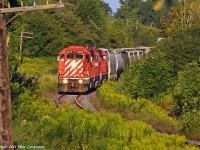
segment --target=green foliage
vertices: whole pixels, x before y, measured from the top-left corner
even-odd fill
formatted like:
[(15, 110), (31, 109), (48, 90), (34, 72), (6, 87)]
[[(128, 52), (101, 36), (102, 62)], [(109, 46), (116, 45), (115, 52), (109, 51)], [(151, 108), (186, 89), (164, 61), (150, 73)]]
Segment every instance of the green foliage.
[(175, 116), (176, 112), (176, 108), (177, 104), (174, 100), (173, 93), (172, 94), (172, 89), (168, 91), (160, 94), (157, 96), (156, 96), (152, 99), (150, 100), (152, 101), (157, 105), (161, 107), (168, 112), (169, 116)]
[(182, 125), (181, 130), (184, 133), (189, 137), (193, 138), (194, 139), (199, 140), (200, 126), (200, 111), (197, 111), (193, 112), (187, 112), (183, 114), (180, 118), (180, 121)]
[[(199, 44), (199, 30), (200, 28), (197, 26), (192, 28), (184, 30), (177, 30), (171, 38), (159, 42), (157, 48), (152, 50), (151, 54), (141, 61), (137, 61), (132, 64), (126, 68), (125, 72), (122, 76), (120, 80), (121, 88), (120, 92), (128, 95), (133, 97), (137, 99), (138, 97), (151, 98), (152, 102), (154, 102), (168, 111), (168, 114), (173, 116), (180, 117), (179, 119), (182, 124), (182, 129), (190, 138), (192, 136), (187, 134), (190, 132), (194, 133), (199, 131), (199, 124), (195, 123), (199, 120), (198, 119), (194, 120), (198, 113), (200, 106), (199, 97), (200, 97), (199, 93), (200, 89), (199, 80), (200, 76), (199, 69), (199, 64), (197, 63), (200, 55)], [(193, 138), (200, 137), (196, 133)]]
[(138, 14), (138, 9), (137, 8), (133, 9), (129, 6), (127, 4), (123, 4), (125, 5), (122, 5), (120, 9), (118, 10), (118, 14), (120, 17), (118, 18), (122, 18), (125, 19), (126, 23), (126, 26), (130, 24), (131, 23), (136, 22), (138, 19), (137, 12)]
[[(12, 100), (12, 105), (13, 107), (12, 112), (14, 121), (16, 119), (20, 119), (27, 115), (28, 111), (29, 110), (23, 109), (25, 108), (33, 102), (31, 101), (35, 101), (37, 97), (37, 96), (34, 92), (27, 89), (22, 93), (20, 93), (20, 94), (17, 98), (15, 97), (13, 102)], [(32, 115), (34, 115), (33, 113)]]
[[(146, 25), (158, 27), (160, 28), (161, 26), (160, 20), (161, 16), (167, 12), (170, 8), (165, 7), (165, 8), (158, 12), (155, 12), (153, 9), (154, 2), (152, 0), (148, 0), (144, 1), (140, 0), (134, 1), (136, 0), (131, 0), (125, 1), (121, 0), (120, 3), (121, 3), (121, 7), (120, 7), (115, 15), (118, 18), (123, 18), (131, 20), (139, 21), (142, 25)], [(136, 12), (134, 16), (134, 17), (129, 14), (133, 14), (134, 11)], [(137, 11), (135, 11), (136, 9)]]
[[(133, 62), (125, 71), (121, 78), (121, 82), (124, 89), (124, 93), (131, 95), (135, 98), (139, 97), (150, 98), (155, 97), (155, 96), (167, 91), (169, 89), (173, 88), (176, 83), (177, 74), (178, 70), (184, 68), (187, 63), (194, 60), (198, 60), (199, 54), (198, 46), (199, 36), (199, 28), (189, 29), (185, 31), (181, 32), (180, 31), (175, 34), (172, 39), (166, 40), (160, 43), (157, 49), (153, 49), (151, 55), (144, 59), (140, 61)], [(189, 79), (188, 82), (192, 82)], [(193, 39), (192, 37), (193, 34)]]
[(38, 79), (34, 77), (26, 77), (25, 74), (21, 74), (20, 72), (16, 71), (15, 73), (14, 71), (11, 77), (11, 96), (15, 98), (21, 93), (23, 93), (26, 89), (30, 89), (33, 93), (37, 87), (37, 85)]
[[(154, 46), (160, 31), (152, 26), (160, 26), (159, 21), (160, 16), (167, 10), (164, 10), (156, 15), (152, 10), (152, 1), (132, 0), (120, 1), (122, 5), (116, 15), (117, 19), (110, 15), (110, 9), (107, 4), (102, 1), (96, 0), (64, 0), (65, 4), (65, 8), (57, 10), (37, 11), (24, 13), (14, 21), (8, 25), (8, 38), (10, 34), (9, 51), (9, 57), (10, 61), (9, 66), (11, 78), (13, 118), (15, 118), (15, 130), (17, 142), (20, 144), (45, 145), (47, 150), (51, 145), (50, 149), (60, 148), (79, 149), (146, 149), (177, 149), (177, 147), (184, 150), (183, 143), (183, 139), (176, 136), (171, 138), (161, 137), (150, 128), (143, 123), (139, 122), (125, 122), (119, 116), (111, 115), (106, 113), (94, 115), (67, 108), (55, 109), (53, 105), (47, 99), (39, 99), (35, 92), (39, 92), (49, 90), (55, 90), (57, 87), (57, 79), (56, 75), (57, 71), (55, 57), (61, 49), (70, 45), (89, 45), (110, 48), (141, 46)], [(167, 28), (170, 24), (170, 38), (159, 43), (157, 47), (147, 59), (135, 62), (126, 69), (126, 74), (123, 75), (119, 85), (111, 83), (102, 87), (98, 92), (100, 99), (107, 108), (117, 111), (121, 111), (121, 114), (148, 122), (154, 127), (159, 126), (170, 129), (177, 126), (177, 122), (166, 115), (169, 114), (174, 115), (175, 109), (179, 117), (179, 119), (182, 124), (181, 130), (185, 133), (192, 133), (199, 132), (199, 68), (198, 64), (190, 62), (198, 60), (200, 53), (199, 44), (200, 27), (191, 25), (191, 23), (198, 24), (199, 18), (198, 14), (192, 21), (188, 16), (197, 14), (199, 5), (197, 5), (191, 10), (187, 7), (196, 4), (192, 3), (185, 8), (189, 10), (185, 17), (188, 17), (188, 25), (193, 27), (186, 30), (175, 30), (175, 28), (181, 25), (180, 20), (184, 23), (186, 18), (181, 18), (175, 9), (175, 13), (164, 17), (164, 22)], [(52, 56), (55, 58), (36, 58), (34, 59), (24, 58), (24, 62), (20, 66), (19, 51), (20, 39), (17, 37), (21, 34), (22, 25), (26, 32), (33, 32), (33, 39), (24, 39), (22, 51), (22, 56), (34, 57), (41, 56)], [(12, 6), (20, 5), (20, 1), (10, 0)], [(24, 6), (32, 4), (32, 0), (24, 0)], [(166, 112), (152, 102), (160, 105), (169, 112)], [(151, 102), (148, 101), (139, 97), (151, 98)], [(172, 17), (175, 22), (170, 22), (167, 17)], [(46, 0), (42, 0), (36, 4), (44, 4)], [(6, 18), (12, 18), (12, 14), (7, 14)], [(151, 142), (159, 141), (154, 146)], [(49, 4), (56, 1), (49, 0)], [(116, 86), (114, 90), (111, 86)], [(142, 126), (141, 131), (138, 126)], [(132, 99), (133, 96), (137, 101)]]
[(95, 0), (80, 0), (80, 2), (78, 4), (78, 8), (77, 12), (78, 16), (80, 16), (83, 21), (83, 22), (87, 24), (91, 20), (98, 26), (102, 26), (104, 23), (104, 18), (105, 20), (103, 9), (102, 10), (101, 5), (99, 1)]
[(140, 61), (133, 62), (126, 70), (124, 74), (122, 76), (120, 81), (124, 89), (125, 93), (127, 93), (135, 98), (142, 97), (146, 98), (150, 98), (161, 93), (166, 91), (171, 85), (171, 79), (173, 71), (173, 70), (172, 66), (170, 62), (163, 59), (164, 55), (161, 53), (156, 56), (152, 55), (147, 57), (147, 58)]
[[(119, 83), (109, 82), (105, 83), (107, 84), (102, 85), (102, 87), (97, 90), (97, 94), (100, 100), (107, 109), (110, 109), (115, 110), (121, 113), (122, 114), (126, 114), (125, 116), (129, 118), (134, 118), (142, 120), (147, 122), (156, 128), (160, 126), (164, 126), (165, 129), (162, 130), (169, 130), (170, 132), (177, 129), (178, 125), (177, 121), (168, 116), (167, 112), (163, 110), (159, 107), (153, 103), (145, 99), (140, 98), (140, 99), (135, 100), (131, 98), (119, 93), (118, 91), (120, 90)], [(130, 116), (127, 114), (131, 114)]]
[(21, 64), (19, 70), (21, 73), (25, 73), (28, 77), (33, 76), (40, 76), (49, 74), (53, 74), (53, 75), (57, 74), (57, 62), (56, 58), (52, 57), (31, 58), (25, 57), (24, 60), (23, 64)]
[(125, 27), (125, 24), (123, 20), (119, 19), (116, 20), (112, 21), (109, 21), (107, 25), (107, 26), (105, 39), (107, 43), (107, 47), (110, 48), (116, 48), (130, 46), (134, 45), (134, 44), (132, 40), (132, 36), (128, 28)]
[(52, 91), (57, 91), (57, 83), (58, 85), (57, 79), (57, 75), (53, 75), (52, 74), (48, 75), (44, 75), (39, 78), (39, 90), (41, 93), (49, 91), (49, 92)]
[(145, 25), (150, 25), (155, 27), (160, 28), (161, 24), (160, 19), (162, 15), (163, 14), (168, 11), (166, 8), (161, 11), (157, 12), (156, 13), (153, 9), (153, 4), (154, 4), (152, 0), (145, 0), (147, 1), (143, 3), (140, 7), (139, 12), (138, 10), (138, 15), (140, 19), (142, 24)]
[(52, 57), (44, 58), (32, 58), (32, 59), (25, 57), (24, 59), (24, 63), (20, 65), (19, 71), (24, 74), (28, 77), (30, 78), (34, 76), (35, 76), (39, 79), (37, 80), (39, 85), (38, 84), (37, 92), (48, 91), (52, 91), (57, 89), (57, 63), (56, 58), (50, 58)]
[[(10, 42), (12, 47), (17, 47), (19, 52), (19, 45), (20, 43), (19, 38), (15, 38), (20, 35), (21, 29), (23, 25), (26, 32), (32, 32), (33, 39), (23, 39), (23, 47), (22, 49), (23, 55), (30, 57), (47, 56), (53, 56), (57, 55), (59, 51), (66, 47), (70, 45), (89, 45), (101, 47), (104, 46), (106, 47), (105, 32), (105, 15), (109, 9), (106, 3), (98, 1), (88, 1), (82, 0), (71, 4), (66, 2), (65, 8), (57, 10), (27, 12), (21, 16), (9, 26), (9, 31), (11, 31), (11, 38)], [(10, 18), (13, 16), (8, 16), (6, 17)], [(92, 9), (94, 12), (90, 13)], [(15, 43), (12, 41), (17, 41)]]
[(173, 135), (169, 136), (164, 134), (160, 134), (156, 132), (151, 127), (144, 123), (140, 121), (124, 121), (119, 115), (115, 115), (107, 113), (102, 113), (90, 114), (87, 112), (74, 109), (65, 106), (60, 108), (55, 108), (52, 102), (46, 99), (37, 99), (39, 100), (32, 101), (32, 103), (23, 108), (26, 115), (20, 120), (16, 120), (14, 128), (15, 134), (16, 143), (20, 143), (20, 145), (44, 145), (45, 149), (103, 149), (146, 149), (182, 149), (186, 148), (184, 142), (185, 141), (184, 137)]
[[(33, 32), (33, 39), (23, 39), (22, 54), (29, 57), (48, 56), (53, 56), (57, 55), (59, 51), (66, 47), (70, 45), (90, 45), (100, 47), (114, 48), (121, 47), (131, 47), (135, 45), (139, 45), (152, 46), (155, 42), (157, 38), (159, 31), (154, 28), (140, 25), (140, 23), (137, 23), (138, 17), (137, 15), (138, 11), (138, 7), (132, 10), (131, 7), (124, 8), (122, 15), (126, 16), (126, 19), (116, 19), (110, 15), (110, 8), (107, 4), (102, 1), (92, 0), (80, 0), (82, 1), (72, 0), (74, 1), (65, 0), (65, 8), (54, 10), (39, 11), (29, 12), (24, 13), (18, 18), (8, 26), (8, 28), (11, 34), (10, 43), (9, 47), (12, 47), (16, 49), (15, 52), (19, 51), (19, 46), (20, 42), (19, 38), (16, 37), (20, 35), (20, 33), (23, 25), (25, 32)], [(26, 1), (23, 5), (29, 5), (33, 1)], [(12, 18), (12, 15), (7, 15), (8, 18)], [(42, 5), (43, 1), (37, 3)], [(141, 7), (141, 4), (136, 6)], [(48, 1), (51, 3), (53, 1)]]
[(192, 1), (174, 1), (176, 2), (176, 6), (170, 10), (167, 14), (163, 15), (161, 20), (162, 24), (162, 32), (165, 37), (171, 37), (172, 33), (178, 29), (184, 29), (193, 27), (197, 25), (199, 25), (200, 17), (199, 12), (200, 5), (198, 0), (194, 0)]
[(182, 69), (189, 63), (193, 61), (197, 61), (200, 55), (200, 46), (199, 48), (200, 40), (200, 27), (198, 26), (195, 27), (183, 30), (178, 30), (175, 32), (174, 33), (171, 38), (164, 40), (158, 46), (158, 51), (155, 50), (155, 54), (156, 53), (159, 51), (161, 51), (165, 53), (165, 58), (167, 61), (171, 61), (173, 64), (173, 69), (176, 75), (178, 71)]
[(24, 17), (23, 16), (23, 21), (27, 24), (26, 29), (26, 31), (32, 32), (34, 33), (33, 38), (33, 39), (24, 40), (24, 49), (25, 47), (24, 53), (28, 56), (36, 57), (39, 56), (55, 56), (66, 44), (70, 42), (70, 41), (67, 35), (64, 31), (64, 29), (60, 27), (50, 15), (48, 15), (41, 11), (36, 11), (38, 12), (34, 12), (26, 13)]
[(177, 104), (177, 110), (179, 114), (190, 112), (195, 112), (200, 110), (200, 98), (199, 100), (200, 94), (200, 68), (197, 62), (192, 62), (187, 65), (184, 70), (179, 72), (178, 75), (178, 82), (176, 86), (175, 85), (174, 96), (175, 100)]
[(136, 25), (136, 28), (133, 34), (133, 37), (136, 44), (137, 42), (137, 45), (148, 46), (153, 46), (155, 45), (157, 40), (159, 36), (159, 30), (153, 27), (141, 25)]
[(11, 87), (12, 107), (13, 117), (19, 117), (19, 108), (24, 102), (23, 108), (26, 104), (27, 98), (26, 96), (29, 95), (32, 100), (28, 102), (30, 102), (36, 98), (36, 96), (32, 96), (39, 92), (50, 91), (55, 91), (57, 87), (57, 64), (55, 58), (36, 58), (32, 59), (28, 58), (25, 57), (23, 63), (19, 66), (18, 71), (16, 71), (12, 72), (11, 81)]
[(104, 2), (105, 1), (100, 1), (100, 4), (102, 9), (105, 13), (106, 15), (111, 16), (112, 14), (112, 10), (108, 3)]

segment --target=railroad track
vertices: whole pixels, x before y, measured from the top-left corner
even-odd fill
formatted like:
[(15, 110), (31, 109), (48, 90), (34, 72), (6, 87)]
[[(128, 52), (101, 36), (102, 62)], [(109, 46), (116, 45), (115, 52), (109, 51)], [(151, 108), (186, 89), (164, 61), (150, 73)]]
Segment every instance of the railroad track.
[(79, 94), (74, 100), (77, 106), (81, 109), (86, 109), (84, 106), (79, 103), (79, 98), (83, 95)]
[(83, 109), (90, 110), (92, 112), (96, 112), (96, 110), (93, 105), (89, 102), (90, 96), (90, 94), (82, 95), (84, 94), (73, 95), (61, 94), (63, 95), (59, 95), (57, 99), (55, 101), (56, 106), (59, 107), (61, 107), (59, 106), (63, 103), (69, 102), (72, 106), (75, 106), (79, 108), (79, 109)]
[(65, 95), (63, 94), (61, 95), (58, 96), (58, 97), (55, 101), (56, 106), (59, 107), (60, 107), (59, 100), (60, 102), (60, 99)]
[(200, 142), (199, 141), (195, 141), (187, 139), (186, 138), (186, 142), (184, 142), (188, 145), (189, 144), (194, 145), (200, 148)]

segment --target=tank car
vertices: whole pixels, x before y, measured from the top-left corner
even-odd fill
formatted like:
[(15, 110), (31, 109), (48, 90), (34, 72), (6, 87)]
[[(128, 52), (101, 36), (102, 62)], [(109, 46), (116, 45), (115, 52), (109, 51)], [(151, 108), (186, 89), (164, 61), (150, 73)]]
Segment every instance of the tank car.
[(113, 49), (115, 50), (108, 50), (108, 75), (110, 80), (118, 80), (119, 77), (123, 71), (125, 66), (125, 62), (119, 50), (117, 49)]
[(124, 60), (125, 64), (127, 64), (131, 62), (136, 60), (141, 59), (145, 56), (145, 51), (144, 53), (145, 49), (143, 48), (144, 49), (138, 48), (122, 48), (120, 51), (121, 54)]

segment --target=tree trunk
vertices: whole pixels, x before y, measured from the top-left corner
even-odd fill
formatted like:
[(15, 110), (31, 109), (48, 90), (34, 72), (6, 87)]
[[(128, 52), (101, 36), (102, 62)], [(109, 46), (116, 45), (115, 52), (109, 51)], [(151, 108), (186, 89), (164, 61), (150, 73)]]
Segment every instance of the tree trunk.
[[(0, 124), (1, 142), (1, 146), (3, 146), (5, 150), (6, 149), (14, 149), (12, 148), (13, 144), (13, 137), (12, 126), (11, 107), (10, 88), (9, 76), (8, 67), (8, 56), (7, 47), (6, 34), (5, 27), (3, 27), (5, 23), (5, 16), (4, 14), (0, 14)], [(4, 7), (3, 0), (0, 0), (0, 8), (2, 8)]]

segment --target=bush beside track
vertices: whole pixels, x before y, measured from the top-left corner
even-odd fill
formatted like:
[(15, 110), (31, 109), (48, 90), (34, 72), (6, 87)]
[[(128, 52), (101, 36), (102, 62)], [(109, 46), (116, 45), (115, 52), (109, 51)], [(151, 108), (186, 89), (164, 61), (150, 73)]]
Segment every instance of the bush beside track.
[(163, 132), (172, 133), (176, 133), (178, 130), (179, 125), (177, 121), (171, 117), (169, 117), (167, 112), (162, 109), (162, 108), (151, 102), (143, 98), (140, 98), (136, 100), (119, 93), (118, 94), (116, 89), (118, 86), (116, 82), (109, 81), (100, 88), (97, 90), (97, 94), (104, 107), (109, 110), (111, 110), (119, 113), (124, 117), (128, 119), (137, 119), (146, 122), (151, 125), (156, 129), (159, 131)]
[(55, 105), (47, 99), (42, 98), (34, 101), (25, 107), (24, 108), (24, 115), (21, 115), (22, 119), (15, 122), (15, 138), (18, 144), (23, 145), (28, 145), (32, 144), (37, 145), (44, 145), (45, 149), (113, 149), (175, 149), (186, 149), (193, 148), (185, 146), (185, 138), (180, 136), (174, 135), (159, 134), (151, 127), (143, 122), (134, 120), (135, 121), (125, 121), (118, 115), (104, 112), (93, 114), (86, 111), (74, 109), (64, 106), (55, 109)]

